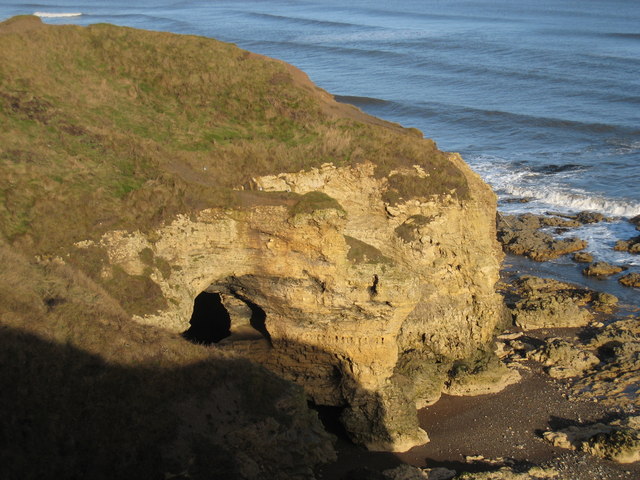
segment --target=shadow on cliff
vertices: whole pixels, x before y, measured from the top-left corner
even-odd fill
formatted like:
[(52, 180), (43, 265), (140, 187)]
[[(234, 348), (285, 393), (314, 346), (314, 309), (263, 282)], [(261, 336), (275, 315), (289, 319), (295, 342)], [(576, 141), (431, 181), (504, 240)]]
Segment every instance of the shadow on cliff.
[[(261, 307), (232, 288), (218, 286), (204, 291), (196, 297), (189, 328), (181, 336), (194, 344), (211, 346), (235, 353), (262, 365), (280, 377), (287, 379), (302, 386), (308, 394), (310, 407), (316, 411), (326, 430), (336, 437), (336, 446), (339, 456), (339, 462), (321, 469), (322, 476), (330, 478), (349, 478), (348, 472), (362, 467), (361, 456), (366, 455), (367, 463), (377, 469), (391, 468), (402, 462), (394, 454), (386, 452), (369, 452), (362, 444), (368, 444), (380, 449), (393, 444), (404, 434), (418, 427), (414, 404), (408, 407), (408, 402), (403, 402), (402, 388), (399, 384), (382, 392), (366, 390), (351, 373), (352, 366), (348, 360), (316, 345), (307, 345), (285, 339), (272, 339), (266, 327), (266, 313)], [(234, 320), (219, 292), (232, 296), (243, 303), (248, 310), (244, 319)], [(235, 332), (238, 323), (245, 325), (245, 329)], [(393, 432), (388, 429), (389, 425), (400, 427)], [(253, 335), (247, 335), (246, 327), (253, 330)]]
[(224, 354), (186, 366), (162, 368), (159, 363), (132, 367), (109, 364), (97, 357), (70, 346), (52, 343), (29, 333), (0, 326), (0, 412), (0, 478), (7, 479), (140, 479), (167, 478), (218, 479), (254, 478), (259, 479), (312, 478), (310, 466), (331, 455), (330, 443), (314, 414), (308, 410), (302, 390), (246, 360), (226, 358)]

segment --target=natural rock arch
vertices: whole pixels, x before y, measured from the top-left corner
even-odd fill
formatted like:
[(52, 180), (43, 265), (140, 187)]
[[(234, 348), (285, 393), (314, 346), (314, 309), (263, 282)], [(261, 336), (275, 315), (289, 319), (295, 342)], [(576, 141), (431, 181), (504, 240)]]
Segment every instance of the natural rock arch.
[(266, 327), (266, 313), (260, 306), (248, 299), (233, 293), (224, 293), (205, 290), (195, 298), (189, 329), (183, 333), (183, 337), (194, 343), (209, 345), (223, 341), (266, 339), (271, 340)]

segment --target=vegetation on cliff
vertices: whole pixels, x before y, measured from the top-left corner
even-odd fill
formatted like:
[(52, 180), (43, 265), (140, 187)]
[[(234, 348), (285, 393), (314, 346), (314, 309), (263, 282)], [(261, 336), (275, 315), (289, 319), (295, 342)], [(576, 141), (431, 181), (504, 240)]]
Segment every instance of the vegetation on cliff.
[(415, 195), (449, 193), (465, 198), (466, 179), (430, 141), (410, 130), (369, 117), (353, 107), (336, 103), (295, 68), (211, 39), (129, 29), (103, 24), (86, 27), (42, 25), (36, 17), (17, 17), (0, 24), (0, 159), (2, 163), (0, 228), (5, 237), (33, 251), (54, 251), (77, 240), (96, 237), (113, 228), (145, 229), (171, 218), (178, 212), (189, 213), (206, 207), (234, 205), (243, 201), (239, 188), (251, 189), (251, 177), (272, 173), (292, 172), (331, 162), (339, 166), (373, 160), (380, 176), (417, 163), (431, 175), (415, 186), (402, 175), (394, 175), (389, 194), (395, 201)]

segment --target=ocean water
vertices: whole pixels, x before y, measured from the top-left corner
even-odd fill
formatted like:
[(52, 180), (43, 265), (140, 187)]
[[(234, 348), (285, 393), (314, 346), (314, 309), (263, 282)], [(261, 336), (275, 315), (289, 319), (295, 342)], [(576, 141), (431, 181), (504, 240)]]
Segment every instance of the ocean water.
[[(612, 251), (615, 240), (636, 235), (637, 231), (624, 220), (640, 213), (640, 2), (634, 0), (402, 0), (383, 2), (372, 0), (279, 0), (258, 0), (88, 1), (68, 0), (61, 2), (44, 0), (37, 3), (1, 2), (0, 20), (18, 14), (39, 12), (48, 24), (105, 22), (147, 29), (202, 35), (233, 43), (250, 50), (287, 61), (306, 71), (319, 86), (372, 114), (421, 130), (444, 150), (458, 152), (498, 192), (503, 212), (529, 212), (593, 210), (620, 218), (605, 224), (585, 227), (579, 232), (599, 259), (625, 264), (640, 272), (640, 257)], [(509, 203), (508, 199), (528, 197), (529, 203)]]

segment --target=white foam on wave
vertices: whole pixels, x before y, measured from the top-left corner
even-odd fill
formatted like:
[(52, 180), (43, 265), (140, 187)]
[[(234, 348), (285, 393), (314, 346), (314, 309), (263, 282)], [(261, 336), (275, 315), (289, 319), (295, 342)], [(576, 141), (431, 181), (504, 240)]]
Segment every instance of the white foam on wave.
[(516, 213), (527, 211), (534, 213), (539, 213), (544, 210), (555, 209), (567, 212), (573, 212), (585, 210), (597, 212), (610, 216), (625, 217), (633, 217), (640, 214), (640, 202), (629, 200), (612, 198), (572, 187), (562, 182), (563, 177), (570, 177), (578, 172), (570, 172), (552, 177), (541, 175), (526, 168), (520, 168), (505, 160), (497, 157), (479, 156), (469, 160), (473, 168), (502, 197), (528, 198), (531, 203), (519, 204), (512, 204), (506, 209)]
[(631, 267), (640, 267), (640, 256), (624, 252), (620, 252), (613, 249), (617, 241), (621, 239), (628, 239), (634, 237), (638, 232), (633, 225), (625, 221), (616, 221), (585, 225), (576, 229), (570, 229), (564, 234), (559, 236), (559, 238), (568, 237), (577, 237), (587, 241), (588, 245), (586, 251), (593, 254), (597, 261), (605, 261), (609, 263)]
[(299, 36), (296, 40), (301, 42), (316, 43), (339, 43), (362, 42), (385, 42), (422, 39), (429, 36), (430, 32), (423, 30), (391, 29), (377, 29), (357, 32), (341, 33), (313, 34), (307, 34)]
[(83, 14), (80, 12), (67, 12), (63, 13), (47, 12), (34, 12), (33, 16), (34, 15), (43, 18), (52, 18), (75, 17), (80, 16)]
[(554, 208), (559, 208), (566, 211), (582, 211), (584, 210), (598, 212), (609, 216), (632, 217), (640, 214), (640, 205), (636, 202), (613, 199), (576, 190), (570, 190), (564, 191), (560, 188), (555, 188), (551, 186), (536, 188), (519, 187), (511, 185), (503, 189), (506, 193), (515, 197), (525, 197), (530, 198)]

